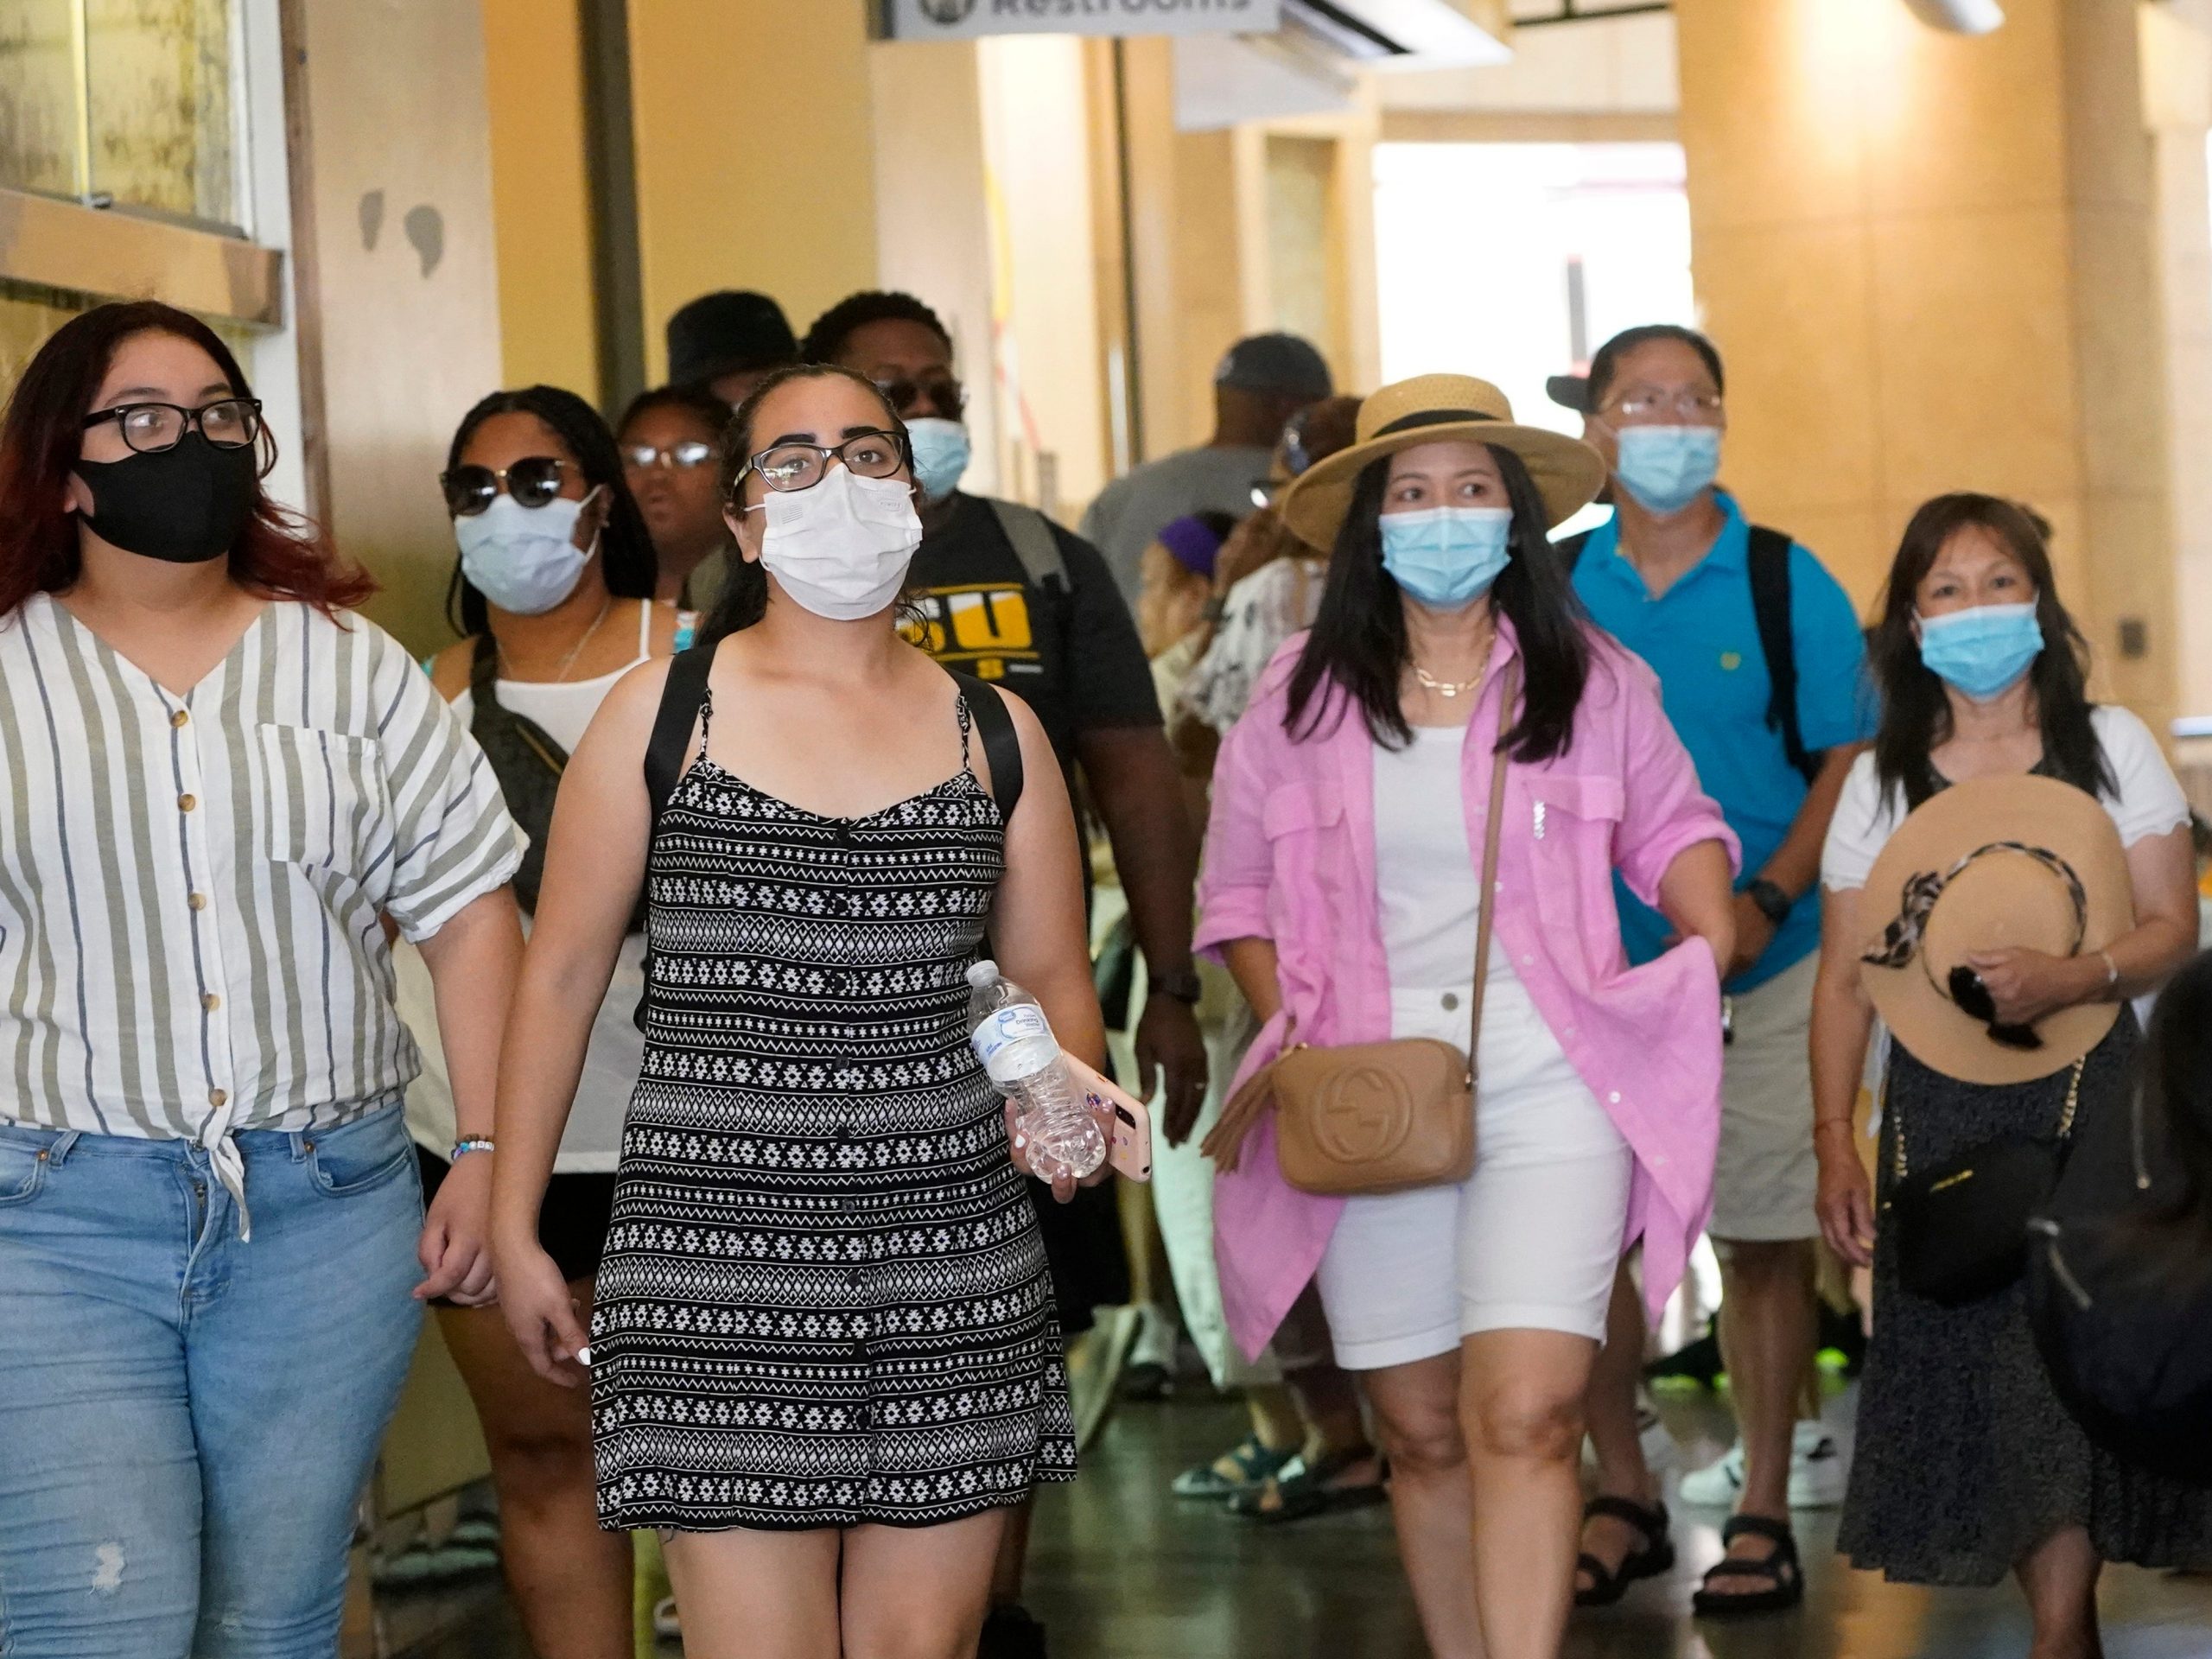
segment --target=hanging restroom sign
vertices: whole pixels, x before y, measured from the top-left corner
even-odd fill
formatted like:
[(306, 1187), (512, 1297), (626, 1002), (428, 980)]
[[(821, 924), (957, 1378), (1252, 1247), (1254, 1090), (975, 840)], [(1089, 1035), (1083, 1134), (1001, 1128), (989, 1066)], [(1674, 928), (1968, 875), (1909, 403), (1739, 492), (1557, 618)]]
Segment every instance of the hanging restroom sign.
[(1065, 34), (1124, 36), (1271, 33), (1281, 27), (1281, 0), (877, 0), (878, 37), (899, 41), (968, 39), (1009, 34)]

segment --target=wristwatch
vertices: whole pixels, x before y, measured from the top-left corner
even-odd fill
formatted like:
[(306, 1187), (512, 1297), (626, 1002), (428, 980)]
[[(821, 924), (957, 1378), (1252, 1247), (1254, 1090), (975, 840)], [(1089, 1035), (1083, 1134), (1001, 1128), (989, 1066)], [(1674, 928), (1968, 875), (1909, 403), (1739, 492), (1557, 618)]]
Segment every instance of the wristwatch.
[(1779, 927), (1786, 922), (1793, 908), (1793, 901), (1779, 886), (1764, 877), (1758, 877), (1749, 883), (1741, 890), (1773, 925)]
[(1195, 969), (1185, 969), (1178, 972), (1153, 975), (1148, 981), (1148, 992), (1193, 1006), (1200, 1001), (1203, 995), (1202, 982)]

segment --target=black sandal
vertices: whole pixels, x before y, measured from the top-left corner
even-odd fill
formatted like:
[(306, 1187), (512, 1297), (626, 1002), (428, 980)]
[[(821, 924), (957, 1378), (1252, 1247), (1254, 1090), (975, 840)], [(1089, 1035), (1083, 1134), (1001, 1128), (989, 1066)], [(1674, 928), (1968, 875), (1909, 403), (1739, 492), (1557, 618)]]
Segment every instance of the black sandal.
[[(1724, 1549), (1741, 1535), (1769, 1539), (1775, 1547), (1765, 1558), (1756, 1560), (1725, 1557), (1707, 1571), (1702, 1586), (1693, 1596), (1693, 1611), (1695, 1615), (1723, 1618), (1789, 1610), (1801, 1604), (1804, 1592), (1804, 1576), (1790, 1523), (1756, 1516), (1738, 1515), (1729, 1519), (1721, 1534)], [(1738, 1593), (1714, 1593), (1710, 1587), (1716, 1578), (1761, 1578), (1769, 1583), (1766, 1589)]]
[(1619, 1602), (1633, 1582), (1665, 1574), (1674, 1567), (1677, 1555), (1670, 1536), (1670, 1519), (1663, 1503), (1647, 1507), (1625, 1498), (1602, 1495), (1590, 1500), (1583, 1510), (1583, 1522), (1599, 1517), (1618, 1520), (1637, 1529), (1644, 1540), (1643, 1547), (1625, 1556), (1617, 1568), (1608, 1568), (1603, 1561), (1586, 1551), (1577, 1555), (1577, 1572), (1588, 1574), (1592, 1581), (1588, 1587), (1576, 1586), (1573, 1604), (1579, 1607), (1603, 1607)]
[(1327, 1454), (1310, 1461), (1301, 1454), (1288, 1460), (1260, 1484), (1230, 1498), (1229, 1510), (1240, 1517), (1261, 1524), (1284, 1524), (1333, 1510), (1354, 1509), (1387, 1502), (1388, 1493), (1384, 1478), (1369, 1483), (1337, 1484), (1343, 1472), (1367, 1460), (1381, 1462), (1374, 1449), (1362, 1446)]

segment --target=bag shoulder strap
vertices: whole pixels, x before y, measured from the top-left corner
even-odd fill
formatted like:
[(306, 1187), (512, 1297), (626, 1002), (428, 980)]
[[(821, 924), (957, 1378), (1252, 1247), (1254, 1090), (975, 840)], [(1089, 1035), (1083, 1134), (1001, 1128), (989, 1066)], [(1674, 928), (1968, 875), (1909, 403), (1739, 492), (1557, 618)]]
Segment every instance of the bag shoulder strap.
[[(1484, 830), (1484, 846), (1478, 907), (1474, 979), (1471, 998), (1470, 1040), (1467, 1052), (1467, 1081), (1471, 1090), (1478, 1073), (1480, 1022), (1486, 986), (1493, 917), (1493, 903), (1502, 833), (1505, 787), (1510, 757), (1501, 746), (1493, 749), (1491, 789)], [(1517, 658), (1506, 665), (1501, 676), (1501, 702), (1497, 734), (1501, 741), (1513, 724), (1520, 664)]]
[(1757, 629), (1771, 684), (1766, 725), (1781, 734), (1789, 762), (1810, 783), (1820, 770), (1820, 759), (1806, 750), (1800, 728), (1795, 656), (1790, 567), (1791, 539), (1785, 532), (1755, 524), (1751, 527), (1747, 565)]
[(983, 746), (990, 773), (990, 793), (1000, 809), (1002, 823), (1010, 826), (1024, 786), (1024, 766), (1018, 734), (1000, 689), (962, 671), (948, 670), (962, 691)]
[(690, 647), (672, 657), (644, 762), (644, 772), (655, 827), (680, 780), (683, 760), (704, 701), (715, 646), (707, 644)]
[(1065, 589), (1067, 585), (1065, 561), (1051, 523), (1043, 513), (1025, 505), (987, 497), (990, 509), (1021, 564), (1029, 584), (1039, 588)]

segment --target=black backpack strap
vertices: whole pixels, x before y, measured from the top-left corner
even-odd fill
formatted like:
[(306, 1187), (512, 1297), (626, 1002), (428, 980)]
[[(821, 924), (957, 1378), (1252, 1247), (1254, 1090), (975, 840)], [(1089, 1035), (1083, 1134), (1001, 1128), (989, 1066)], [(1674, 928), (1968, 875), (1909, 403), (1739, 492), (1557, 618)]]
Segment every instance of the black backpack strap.
[(715, 649), (712, 643), (691, 647), (672, 657), (644, 763), (644, 772), (655, 826), (680, 780), (683, 758), (706, 696), (708, 680)]
[(1024, 766), (1018, 734), (1001, 690), (964, 671), (948, 670), (962, 691), (982, 741), (990, 774), (992, 796), (1000, 808), (1002, 822), (1010, 826), (1024, 786)]
[(1788, 534), (1755, 524), (1749, 531), (1748, 572), (1758, 633), (1771, 683), (1767, 726), (1781, 734), (1789, 762), (1810, 783), (1821, 771), (1821, 757), (1811, 753), (1804, 745), (1800, 727), (1792, 612), (1790, 561), (1792, 542)]

